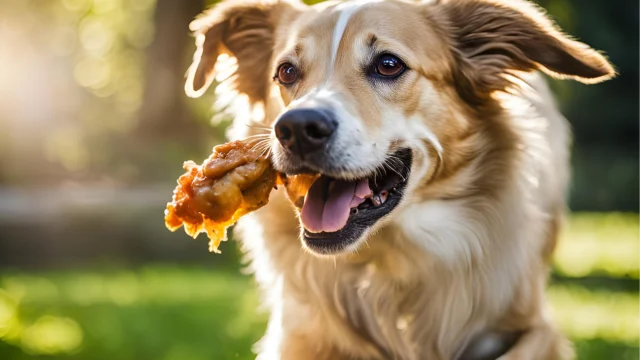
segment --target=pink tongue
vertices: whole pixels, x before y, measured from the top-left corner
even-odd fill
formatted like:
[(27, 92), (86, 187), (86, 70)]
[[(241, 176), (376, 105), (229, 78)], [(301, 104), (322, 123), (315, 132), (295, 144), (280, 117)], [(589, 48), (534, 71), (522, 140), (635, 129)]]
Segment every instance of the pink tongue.
[(371, 193), (366, 180), (362, 180), (358, 182), (338, 180), (330, 180), (325, 177), (320, 177), (311, 187), (306, 197), (301, 213), (301, 220), (305, 228), (311, 232), (334, 232), (343, 228), (347, 223), (350, 213), (351, 207), (355, 207), (364, 200), (363, 198)]
[(322, 216), (325, 203), (324, 199), (328, 184), (328, 179), (324, 177), (321, 177), (313, 183), (306, 196), (301, 213), (301, 221), (306, 229), (311, 232), (322, 232)]

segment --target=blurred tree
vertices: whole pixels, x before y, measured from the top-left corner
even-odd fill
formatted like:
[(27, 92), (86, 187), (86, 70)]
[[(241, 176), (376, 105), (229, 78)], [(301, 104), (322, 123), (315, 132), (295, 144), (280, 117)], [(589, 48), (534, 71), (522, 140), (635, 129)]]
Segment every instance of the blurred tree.
[[(138, 119), (138, 125), (133, 134), (138, 140), (133, 144), (136, 157), (136, 166), (143, 171), (137, 181), (156, 180), (179, 169), (176, 165), (183, 161), (175, 157), (185, 157), (193, 151), (205, 153), (206, 131), (203, 131), (203, 123), (189, 107), (188, 100), (183, 90), (185, 72), (192, 52), (193, 40), (189, 33), (189, 24), (205, 5), (204, 0), (157, 0), (154, 19), (155, 29), (154, 39), (146, 51), (146, 63), (143, 100)], [(132, 144), (124, 139), (125, 146)]]
[(602, 1), (552, 0), (537, 0), (566, 32), (597, 49), (604, 51), (619, 72), (618, 78), (593, 86), (586, 86), (575, 82), (561, 81), (552, 83), (562, 110), (572, 124), (575, 141), (573, 159), (574, 178), (570, 204), (574, 210), (608, 211), (617, 210), (638, 212), (638, 145), (639, 125), (638, 121), (639, 75), (638, 31), (639, 15), (639, 2), (630, 0), (612, 2)]
[(203, 10), (205, 4), (204, 0), (158, 0), (155, 12), (155, 35), (154, 40), (147, 50), (146, 78), (144, 96), (137, 131), (141, 136), (163, 138), (169, 136), (173, 137), (177, 134), (190, 140), (197, 130), (197, 122), (194, 118), (192, 113), (185, 108), (185, 98), (183, 87), (185, 71), (193, 41), (188, 32), (188, 26), (197, 14)]

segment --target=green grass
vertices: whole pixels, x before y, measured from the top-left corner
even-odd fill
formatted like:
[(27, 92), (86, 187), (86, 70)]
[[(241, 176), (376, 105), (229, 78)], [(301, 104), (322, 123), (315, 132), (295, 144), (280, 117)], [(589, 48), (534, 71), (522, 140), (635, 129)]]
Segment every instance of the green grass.
[[(147, 360), (252, 359), (251, 347), (262, 335), (266, 326), (266, 314), (257, 313), (259, 300), (252, 280), (234, 270), (168, 265), (150, 265), (135, 270), (113, 269), (0, 274), (0, 359), (23, 360), (44, 357), (48, 359), (127, 360)], [(587, 214), (574, 217), (564, 236), (556, 261), (557, 272), (549, 292), (557, 322), (575, 342), (580, 359), (638, 359), (638, 253), (637, 236), (638, 222), (636, 216)]]
[(605, 214), (591, 213), (580, 213), (572, 216), (570, 221), (564, 226), (561, 239), (555, 252), (556, 264), (556, 271), (563, 275), (574, 277), (580, 277), (597, 274), (615, 277), (630, 277), (638, 280), (640, 242), (638, 240), (639, 231), (637, 214), (629, 214), (609, 213)]
[[(250, 279), (234, 273), (222, 273), (203, 268), (188, 268), (172, 266), (150, 266), (135, 271), (68, 272), (40, 275), (8, 275), (3, 278), (1, 284), (5, 291), (0, 298), (9, 298), (15, 307), (13, 325), (5, 337), (6, 343), (0, 347), (0, 358), (4, 358), (1, 354), (8, 353), (10, 359), (29, 359), (29, 354), (50, 354), (59, 359), (191, 359), (250, 359), (252, 345), (265, 330), (266, 314), (257, 314), (258, 300)], [(46, 337), (24, 337), (44, 318), (58, 320), (52, 325), (65, 346), (50, 346), (56, 339), (50, 340)], [(79, 337), (81, 341), (67, 341), (64, 336), (75, 339)], [(2, 315), (0, 315), (0, 335), (2, 327)]]

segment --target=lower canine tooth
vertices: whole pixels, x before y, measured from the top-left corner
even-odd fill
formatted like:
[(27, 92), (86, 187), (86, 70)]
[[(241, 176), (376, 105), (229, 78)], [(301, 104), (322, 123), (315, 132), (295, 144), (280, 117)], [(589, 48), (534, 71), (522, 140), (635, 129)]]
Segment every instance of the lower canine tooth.
[(381, 194), (376, 194), (371, 197), (371, 200), (375, 208), (383, 204), (387, 200), (389, 193), (389, 192), (385, 190), (380, 193)]
[(388, 198), (389, 192), (385, 190), (386, 191), (382, 191), (379, 196), (382, 204), (383, 203), (386, 202), (387, 198)]

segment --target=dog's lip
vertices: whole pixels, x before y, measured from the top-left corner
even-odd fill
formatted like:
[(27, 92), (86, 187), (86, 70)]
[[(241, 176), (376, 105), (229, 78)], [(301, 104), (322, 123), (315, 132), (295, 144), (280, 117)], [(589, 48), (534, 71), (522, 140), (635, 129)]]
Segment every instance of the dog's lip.
[[(316, 253), (325, 254), (334, 254), (339, 252), (360, 239), (366, 230), (388, 214), (399, 204), (403, 197), (410, 171), (412, 158), (411, 149), (403, 148), (391, 155), (403, 161), (403, 168), (395, 171), (388, 170), (386, 176), (381, 176), (379, 168), (372, 172), (370, 176), (364, 178), (370, 180), (370, 186), (373, 195), (378, 195), (385, 191), (387, 198), (376, 204), (373, 196), (355, 207), (351, 208), (351, 212), (344, 227), (336, 231), (331, 232), (319, 231), (311, 231), (302, 224), (302, 238), (307, 247)], [(289, 175), (305, 173), (317, 174), (319, 173), (307, 168), (300, 168), (293, 172), (288, 172)], [(378, 180), (374, 183), (372, 179)]]
[(310, 168), (305, 166), (302, 166), (297, 168), (284, 171), (282, 173), (287, 176), (304, 175), (302, 174), (309, 175), (320, 175), (320, 172), (314, 170)]

